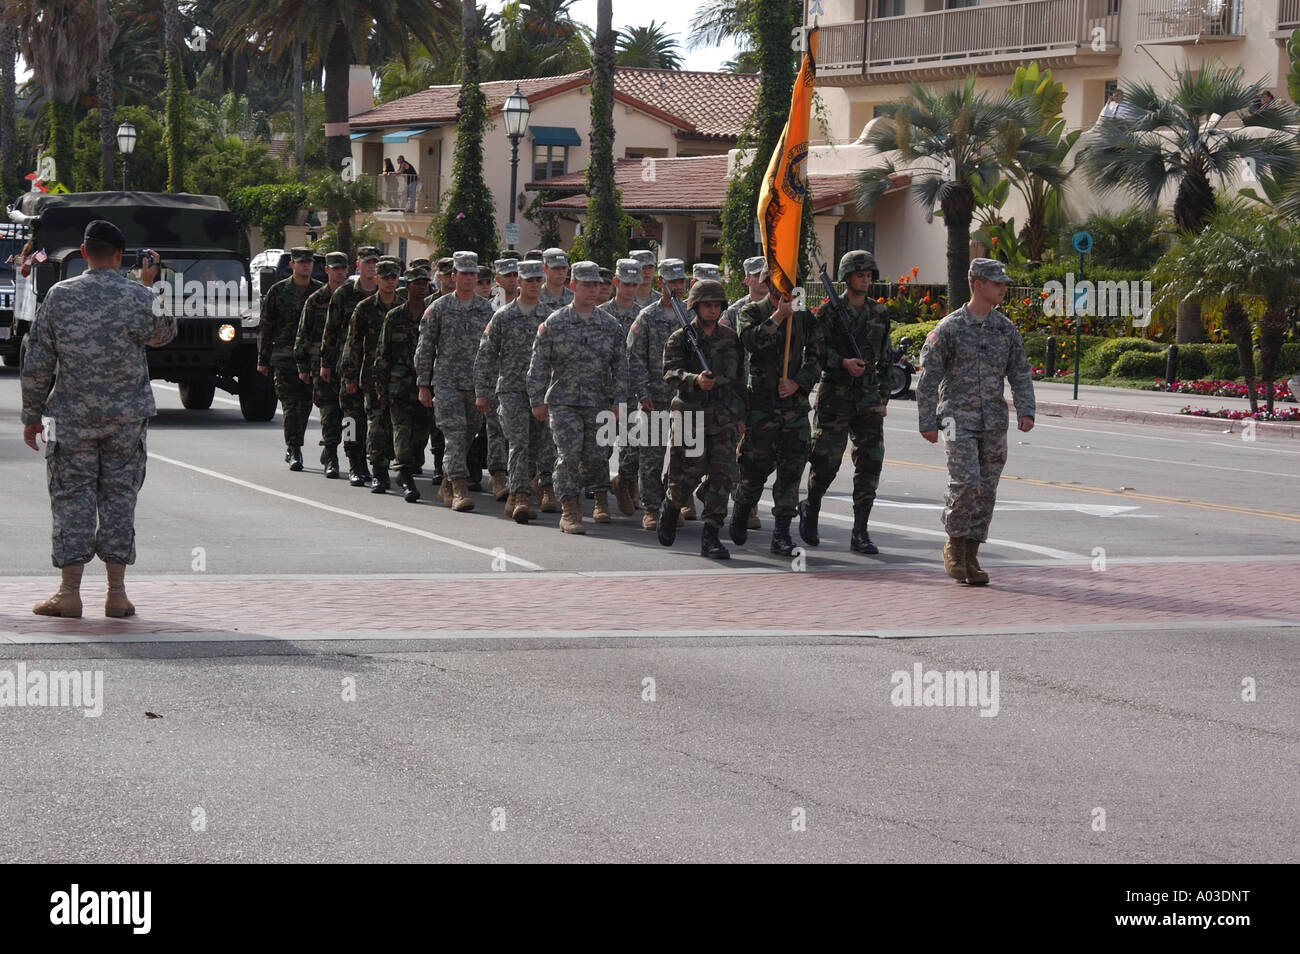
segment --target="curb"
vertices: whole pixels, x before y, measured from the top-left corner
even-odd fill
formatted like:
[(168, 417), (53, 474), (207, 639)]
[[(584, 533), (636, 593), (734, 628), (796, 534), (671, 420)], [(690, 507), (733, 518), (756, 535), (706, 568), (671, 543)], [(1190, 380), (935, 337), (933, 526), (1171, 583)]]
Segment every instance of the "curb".
[[(1044, 416), (1097, 420), (1121, 423), (1158, 425), (1170, 425), (1223, 433), (1229, 430), (1239, 434), (1244, 430), (1244, 421), (1162, 412), (1137, 410), (1057, 402), (1037, 402), (1038, 412)], [(1300, 439), (1300, 425), (1284, 422), (1256, 422), (1256, 433), (1293, 439)], [(1014, 404), (1008, 401), (1008, 405), (1014, 413)]]

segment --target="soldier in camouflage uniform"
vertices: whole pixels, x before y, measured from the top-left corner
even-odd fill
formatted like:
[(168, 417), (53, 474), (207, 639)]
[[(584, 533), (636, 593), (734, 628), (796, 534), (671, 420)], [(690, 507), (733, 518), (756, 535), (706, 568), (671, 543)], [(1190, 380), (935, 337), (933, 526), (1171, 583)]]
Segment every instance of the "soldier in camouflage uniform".
[[(819, 546), (818, 518), (822, 499), (838, 472), (849, 436), (852, 440), (854, 524), (850, 542), (852, 551), (870, 554), (879, 552), (866, 530), (884, 459), (884, 421), (889, 394), (889, 321), (887, 308), (866, 295), (877, 274), (875, 257), (868, 251), (852, 251), (841, 257), (837, 278), (846, 283), (846, 291), (839, 304), (849, 331), (833, 311), (834, 303), (827, 301), (814, 314), (821, 326), (824, 348), (824, 367), (815, 411), (807, 499), (800, 504), (799, 531), (805, 544)], [(850, 333), (862, 358), (857, 358), (849, 338)]]
[(720, 283), (722, 280), (721, 272), (718, 266), (708, 263), (697, 263), (692, 266), (691, 287), (697, 282), (704, 280), (716, 281)]
[(124, 588), (125, 567), (136, 559), (134, 520), (136, 498), (145, 476), (147, 419), (156, 412), (147, 366), (146, 346), (163, 346), (175, 336), (175, 319), (163, 313), (163, 300), (149, 291), (158, 275), (157, 255), (148, 250), (138, 285), (119, 274), (125, 242), (121, 232), (108, 221), (94, 220), (85, 227), (82, 249), (88, 271), (50, 287), (31, 327), (21, 374), (23, 439), (35, 451), (44, 416), (52, 419), (46, 437), (47, 476), (53, 521), (52, 563), (62, 571), (58, 593), (32, 608), (37, 615), (79, 618), (82, 614), (80, 587), (85, 564), (97, 555), (105, 562), (108, 582), (105, 616), (121, 617), (135, 614)]
[(443, 295), (453, 293), (455, 289), (455, 280), (454, 259), (449, 256), (436, 260), (436, 273), (434, 277), (438, 290), (431, 296), (434, 301)]
[[(676, 391), (663, 380), (663, 353), (669, 336), (680, 326), (669, 293), (683, 294), (685, 287), (684, 263), (679, 259), (664, 259), (659, 265), (660, 279), (663, 290), (661, 298), (640, 312), (625, 339), (629, 372), (630, 414), (668, 409)], [(663, 478), (664, 448), (651, 445), (638, 448), (641, 498), (644, 509), (643, 529), (656, 529), (664, 494)]]
[(347, 279), (348, 261), (344, 252), (327, 252), (325, 267), (327, 283), (308, 296), (302, 309), (294, 342), (294, 358), (299, 380), (312, 388), (312, 401), (320, 411), (322, 452), (320, 458), (326, 478), (335, 479), (339, 473), (337, 449), (341, 439), (342, 414), (339, 403), (336, 383), (321, 377), (320, 347), (329, 304), (333, 294)]
[(618, 415), (618, 404), (626, 399), (627, 365), (618, 322), (597, 307), (599, 266), (585, 260), (574, 265), (574, 303), (556, 310), (539, 326), (528, 372), (528, 388), (535, 418), (545, 421), (549, 416), (557, 453), (554, 482), (562, 504), (561, 531), (579, 534), (586, 532), (582, 526), (581, 490), (584, 485), (594, 488), (597, 496), (592, 520), (609, 523), (607, 492), (609, 484), (607, 459), (596, 438), (602, 427), (597, 417), (605, 408)]
[(600, 277), (598, 300), (602, 302), (610, 300), (613, 294), (613, 284), (614, 274), (612, 269), (600, 267), (599, 271)]
[[(763, 300), (768, 292), (766, 284), (768, 273), (766, 259), (762, 256), (754, 256), (744, 260), (742, 279), (748, 290), (747, 294), (733, 302), (725, 309), (719, 321), (723, 326), (737, 330), (739, 312), (746, 304)], [(749, 353), (742, 348), (742, 361), (741, 382), (747, 382), (749, 366)], [(761, 529), (761, 522), (756, 509), (750, 512), (746, 529)], [(733, 486), (739, 490), (739, 464), (738, 459), (733, 472)], [(742, 397), (747, 400), (748, 392), (742, 383)]]
[[(600, 307), (619, 322), (625, 343), (633, 323), (643, 307), (638, 307), (635, 302), (635, 295), (641, 284), (641, 266), (635, 259), (626, 258), (616, 261), (615, 296), (604, 303)], [(625, 442), (619, 445), (619, 458), (618, 471), (610, 484), (620, 511), (628, 517), (635, 513), (639, 463), (638, 448)]]
[(506, 257), (495, 261), (494, 266), (497, 288), (492, 299), (494, 311), (499, 310), (517, 299), (519, 294), (519, 286), (520, 280), (518, 266), (518, 259), (514, 252)]
[[(808, 311), (795, 311), (790, 300), (778, 294), (769, 278), (769, 296), (744, 306), (739, 313), (739, 334), (742, 345), (750, 356), (747, 422), (739, 449), (740, 484), (730, 527), (732, 541), (742, 546), (747, 540), (749, 512), (758, 504), (767, 476), (776, 471), (773, 489), (775, 525), (770, 548), (773, 553), (789, 556), (795, 548), (788, 528), (797, 511), (798, 486), (808, 454), (810, 436), (808, 419), (809, 397), (821, 370), (822, 343), (819, 328)], [(792, 322), (788, 370), (783, 365), (787, 321)]]
[(456, 290), (431, 304), (423, 316), (417, 352), (417, 381), (420, 401), (426, 408), (436, 405), (437, 419), (446, 440), (445, 478), (440, 486), (440, 499), (458, 512), (473, 511), (475, 502), (468, 496), (468, 446), (483, 421), (474, 399), (474, 364), (483, 331), (492, 315), (490, 303), (475, 293), (478, 274), (477, 254), (458, 250), (454, 255)]
[(294, 247), (290, 252), (292, 276), (271, 286), (262, 302), (259, 325), (257, 371), (264, 375), (273, 374), (274, 385), (283, 409), (283, 433), (286, 441), (285, 460), (294, 472), (303, 470), (302, 445), (312, 404), (311, 388), (298, 377), (293, 347), (306, 298), (323, 286), (311, 278), (314, 262), (314, 252), (308, 247)]
[[(508, 448), (495, 398), (493, 394), (489, 399), (488, 408), (484, 413), (486, 428), (486, 464), (490, 477), (490, 491), (498, 501), (509, 501), (509, 487), (507, 474), (508, 460)], [(517, 298), (519, 286), (518, 261), (513, 258), (498, 259), (492, 268), (499, 286), (490, 299), (494, 313)]]
[(548, 490), (555, 461), (555, 447), (548, 426), (533, 416), (528, 393), (527, 374), (539, 327), (547, 316), (538, 299), (543, 279), (543, 266), (538, 260), (518, 263), (519, 294), (514, 301), (494, 314), (483, 336), (475, 363), (476, 404), (485, 414), (495, 398), (508, 449), (508, 492), (505, 513), (521, 524), (538, 516), (531, 506), (532, 475), (542, 469), (546, 470)]
[(340, 366), (342, 383), (347, 395), (363, 395), (367, 426), (367, 455), (372, 471), (371, 492), (378, 494), (386, 493), (390, 488), (389, 466), (393, 453), (393, 439), (385, 397), (377, 390), (373, 367), (379, 337), (387, 313), (403, 303), (398, 294), (399, 264), (391, 258), (384, 258), (377, 265), (376, 272), (378, 287), (376, 294), (363, 299), (354, 310), (349, 326)]
[[(365, 298), (375, 294), (378, 288), (375, 272), (380, 256), (377, 247), (363, 246), (357, 250), (357, 278), (347, 280), (331, 297), (321, 340), (321, 377), (327, 383), (335, 383), (350, 322), (357, 305)], [(364, 396), (360, 391), (350, 394), (343, 387), (338, 388), (344, 440), (344, 449), (350, 464), (349, 483), (355, 487), (368, 486), (372, 479), (366, 464), (365, 456), (367, 423)]]
[(569, 269), (567, 254), (560, 248), (550, 248), (543, 252), (545, 282), (540, 295), (541, 305), (550, 312), (572, 303), (574, 296), (573, 290), (567, 287)]
[(414, 482), (414, 475), (418, 465), (418, 453), (428, 436), (428, 412), (419, 402), (416, 381), (416, 348), (430, 280), (428, 270), (409, 267), (404, 276), (407, 300), (386, 312), (375, 350), (373, 365), (374, 392), (380, 404), (387, 409), (392, 437), (392, 452), (399, 471), (398, 482), (407, 503), (419, 502), (420, 496)]
[(654, 303), (657, 297), (654, 286), (654, 281), (656, 269), (656, 257), (653, 251), (643, 249), (630, 251), (628, 257), (638, 262), (641, 267), (641, 282), (634, 299), (639, 308), (643, 309)]
[(971, 300), (944, 318), (927, 337), (921, 353), (922, 372), (916, 387), (919, 430), (924, 438), (934, 444), (943, 429), (949, 478), (943, 521), (949, 537), (943, 551), (946, 573), (959, 582), (983, 586), (989, 579), (977, 561), (977, 548), (986, 538), (994, 507), (998, 482), (1007, 457), (1008, 416), (1004, 396), (1004, 380), (1010, 382), (1020, 431), (1029, 432), (1034, 426), (1035, 402), (1031, 373), (1021, 338), (1010, 319), (997, 309), (1011, 280), (1002, 262), (979, 257), (969, 264)]
[(720, 282), (702, 279), (692, 287), (687, 304), (696, 313), (691, 323), (709, 369), (705, 371), (683, 328), (679, 328), (668, 338), (664, 359), (664, 379), (678, 390), (670, 408), (683, 416), (697, 415), (693, 433), (703, 441), (703, 453), (692, 457), (681, 438), (674, 442), (669, 454), (669, 487), (658, 525), (658, 541), (665, 546), (673, 544), (678, 517), (697, 484), (704, 480), (699, 495), (704, 504), (701, 555), (713, 559), (728, 559), (730, 554), (719, 540), (718, 533), (726, 518), (739, 427), (745, 410), (739, 388), (740, 348), (736, 332), (717, 323), (726, 303), (725, 290)]

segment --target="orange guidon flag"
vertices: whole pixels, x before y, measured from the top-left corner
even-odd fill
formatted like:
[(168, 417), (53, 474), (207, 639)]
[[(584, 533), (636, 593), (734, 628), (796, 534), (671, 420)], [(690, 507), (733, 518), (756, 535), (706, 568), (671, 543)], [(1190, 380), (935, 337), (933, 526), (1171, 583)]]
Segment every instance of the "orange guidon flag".
[(807, 35), (807, 48), (793, 90), (789, 116), (779, 141), (772, 155), (760, 190), (758, 209), (764, 255), (774, 283), (782, 294), (790, 296), (796, 283), (803, 202), (807, 192), (806, 166), (808, 153), (810, 116), (813, 95), (818, 29), (814, 26)]

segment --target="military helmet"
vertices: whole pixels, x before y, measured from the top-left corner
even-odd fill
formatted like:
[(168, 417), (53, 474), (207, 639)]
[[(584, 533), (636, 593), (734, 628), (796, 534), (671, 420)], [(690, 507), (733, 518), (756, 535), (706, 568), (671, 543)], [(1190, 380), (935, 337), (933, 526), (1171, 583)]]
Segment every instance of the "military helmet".
[(717, 301), (722, 303), (725, 307), (728, 303), (724, 286), (718, 281), (710, 279), (701, 279), (692, 286), (689, 293), (687, 307), (693, 310), (700, 301)]
[(878, 267), (873, 254), (865, 250), (856, 250), (845, 253), (841, 258), (838, 269), (837, 280), (843, 281), (848, 274), (857, 271), (868, 271), (872, 273), (873, 280), (878, 274)]

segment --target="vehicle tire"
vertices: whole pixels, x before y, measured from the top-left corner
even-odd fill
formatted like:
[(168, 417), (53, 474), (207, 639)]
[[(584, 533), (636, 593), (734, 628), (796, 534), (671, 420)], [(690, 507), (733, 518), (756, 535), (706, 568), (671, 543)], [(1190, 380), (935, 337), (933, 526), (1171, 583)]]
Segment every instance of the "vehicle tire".
[(906, 396), (910, 388), (911, 375), (902, 368), (895, 365), (890, 365), (888, 378), (891, 398), (898, 399)]
[(19, 364), (19, 354), (3, 355), (3, 365), (6, 367), (17, 367)]
[(199, 372), (178, 384), (182, 404), (186, 409), (201, 410), (210, 408), (213, 402), (215, 390), (215, 381), (211, 374)]
[(267, 422), (274, 418), (278, 402), (273, 383), (269, 376), (254, 371), (239, 377), (239, 399), (241, 411), (245, 420), (252, 422)]

